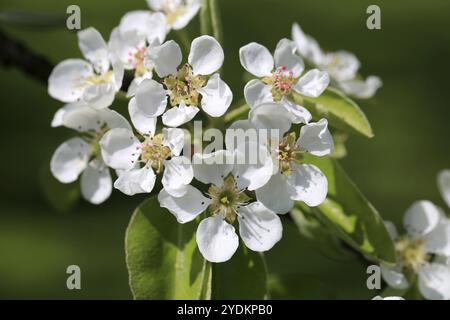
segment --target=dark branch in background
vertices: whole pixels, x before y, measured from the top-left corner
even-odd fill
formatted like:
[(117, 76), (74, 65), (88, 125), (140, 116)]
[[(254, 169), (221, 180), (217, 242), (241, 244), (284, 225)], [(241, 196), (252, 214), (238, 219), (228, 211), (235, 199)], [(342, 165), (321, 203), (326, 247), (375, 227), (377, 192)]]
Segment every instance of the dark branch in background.
[(16, 40), (5, 34), (3, 30), (0, 30), (0, 62), (3, 67), (14, 67), (42, 82), (46, 84), (49, 76), (53, 68), (53, 64), (45, 57), (36, 53), (24, 44)]
[[(0, 29), (0, 63), (2, 67), (8, 68), (16, 68), (46, 85), (50, 74), (54, 67), (54, 65), (44, 56), (37, 53), (20, 41), (13, 38), (4, 33), (4, 31)], [(129, 74), (125, 74), (121, 90), (126, 92), (133, 78)]]

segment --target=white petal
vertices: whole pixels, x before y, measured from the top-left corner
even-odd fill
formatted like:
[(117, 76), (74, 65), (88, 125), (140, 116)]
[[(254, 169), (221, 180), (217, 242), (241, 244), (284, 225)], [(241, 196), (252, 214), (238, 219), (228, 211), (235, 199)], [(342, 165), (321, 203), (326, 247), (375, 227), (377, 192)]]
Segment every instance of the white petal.
[(288, 99), (284, 97), (281, 101), (281, 102), (288, 112), (292, 115), (292, 119), (291, 121), (296, 124), (301, 123), (306, 124), (310, 122), (312, 118), (312, 116), (310, 112), (305, 108), (292, 102)]
[(69, 59), (61, 62), (53, 69), (49, 77), (48, 92), (51, 97), (66, 103), (73, 102), (82, 97), (84, 90), (85, 79), (93, 74), (92, 66), (86, 61), (79, 59)]
[(132, 196), (136, 194), (145, 193), (150, 193), (153, 189), (156, 180), (156, 176), (152, 168), (148, 166), (144, 166), (144, 167), (121, 172), (118, 177), (114, 184), (114, 187), (122, 192), (127, 195)]
[(410, 206), (406, 212), (404, 218), (404, 225), (409, 234), (413, 236), (421, 236), (426, 234), (430, 232), (438, 225), (440, 218), (440, 213), (438, 208), (434, 204), (429, 201), (417, 201)]
[(79, 46), (81, 51), (86, 59), (91, 62), (97, 72), (102, 73), (106, 72), (109, 68), (108, 47), (101, 34), (93, 27), (89, 27), (89, 28), (82, 30), (77, 33)]
[(273, 129), (278, 130), (280, 139), (290, 128), (292, 123), (293, 117), (290, 113), (286, 112), (283, 104), (279, 103), (265, 103), (257, 106), (250, 110), (249, 115), (249, 120), (256, 128), (261, 129), (265, 129), (269, 130)]
[(450, 170), (443, 170), (438, 174), (437, 181), (438, 187), (442, 197), (448, 206), (450, 207)]
[(405, 289), (409, 287), (409, 284), (407, 279), (405, 275), (403, 274), (401, 266), (395, 266), (393, 267), (382, 264), (381, 265), (381, 273), (383, 278), (388, 285), (393, 288), (398, 289)]
[(98, 109), (103, 109), (109, 107), (114, 102), (116, 92), (116, 88), (114, 83), (103, 83), (101, 84), (88, 86), (84, 91), (82, 99), (88, 104), (92, 107)]
[(122, 128), (117, 128), (109, 131), (104, 135), (100, 141), (101, 151), (103, 159), (108, 166), (114, 169), (120, 169), (127, 170), (132, 168), (140, 155), (140, 151), (141, 143), (136, 138), (130, 130)]
[(446, 256), (450, 256), (450, 221), (446, 218), (441, 218), (441, 219), (437, 226), (430, 232), (425, 236), (427, 251), (432, 253)]
[(256, 196), (257, 200), (261, 202), (265, 206), (269, 209), (275, 212), (280, 214), (284, 214), (288, 212), (292, 209), (294, 205), (294, 201), (290, 197), (290, 189), (287, 182), (287, 177), (283, 174), (277, 173), (270, 178), (269, 182), (260, 188), (256, 190)]
[(209, 261), (218, 263), (227, 261), (231, 258), (237, 249), (239, 244), (238, 236), (236, 235), (234, 227), (226, 222), (219, 216), (211, 217), (202, 220), (199, 225), (197, 230), (196, 237), (198, 247), (204, 258)]
[(209, 75), (220, 69), (223, 63), (224, 59), (224, 53), (222, 48), (218, 41), (214, 38), (210, 36), (204, 35), (193, 40), (191, 46), (190, 53), (188, 59), (189, 64), (193, 67), (193, 73), (196, 75)]
[(206, 86), (198, 90), (202, 96), (201, 106), (206, 113), (213, 117), (219, 117), (223, 115), (228, 109), (233, 99), (233, 95), (228, 85), (220, 78), (219, 74), (214, 74), (208, 81)]
[(420, 291), (425, 298), (431, 300), (450, 300), (450, 268), (447, 266), (435, 263), (431, 263), (422, 267), (419, 274), (419, 287)]
[(265, 47), (257, 43), (253, 42), (241, 47), (239, 52), (241, 65), (250, 73), (258, 77), (270, 76), (274, 68), (274, 60), (269, 50)]
[(309, 71), (303, 76), (299, 79), (298, 83), (294, 87), (294, 89), (301, 94), (310, 97), (316, 97), (320, 96), (327, 87), (328, 87), (330, 80), (328, 73), (317, 69), (314, 69)]
[(166, 23), (166, 19), (164, 14), (160, 12), (152, 12), (147, 22), (147, 30), (146, 35), (148, 43), (155, 43), (153, 42), (162, 43), (165, 41), (167, 32)]
[(304, 67), (303, 61), (300, 57), (295, 54), (296, 48), (295, 43), (292, 41), (287, 39), (283, 39), (278, 42), (274, 55), (275, 67), (277, 68), (281, 67), (285, 67), (287, 72), (293, 72), (294, 78), (298, 78), (303, 71)]
[(233, 169), (233, 174), (235, 177), (239, 189), (247, 188), (249, 190), (255, 190), (265, 185), (270, 179), (274, 169), (274, 165), (271, 156), (268, 151), (266, 146), (253, 141), (248, 141), (245, 143), (238, 145), (235, 151), (235, 165)]
[(148, 11), (139, 10), (129, 12), (122, 17), (119, 27), (120, 32), (123, 38), (127, 38), (136, 34), (141, 39), (147, 39), (148, 42), (151, 43), (156, 39), (160, 44), (165, 40), (166, 34), (166, 27), (165, 18), (164, 14), (157, 12), (153, 13)]
[(255, 202), (245, 206), (238, 208), (239, 233), (246, 246), (253, 251), (262, 252), (269, 250), (282, 238), (282, 226), (281, 221), (277, 214), (276, 214), (267, 208), (260, 202)]
[(50, 168), (52, 173), (56, 179), (63, 183), (70, 183), (75, 181), (83, 170), (87, 167), (91, 149), (90, 145), (80, 138), (72, 138), (61, 144), (55, 151), (50, 162)]
[(297, 23), (294, 23), (292, 29), (292, 38), (294, 41), (300, 54), (305, 58), (309, 60), (313, 63), (317, 65), (322, 63), (323, 58), (323, 54), (316, 40), (310, 36), (305, 34)]
[(177, 127), (188, 122), (193, 119), (200, 109), (191, 106), (187, 106), (183, 103), (177, 107), (173, 107), (164, 113), (162, 117), (163, 124), (170, 127)]
[(230, 125), (226, 131), (225, 140), (226, 150), (234, 150), (238, 145), (247, 141), (253, 141), (258, 142), (258, 133), (256, 128), (251, 124), (249, 120), (237, 120)]
[(174, 22), (172, 24), (172, 28), (175, 30), (183, 29), (194, 17), (198, 12), (201, 6), (201, 4), (200, 0), (188, 0), (186, 6), (180, 15), (178, 15)]
[(221, 186), (225, 177), (232, 171), (233, 167), (233, 155), (231, 152), (224, 150), (220, 150), (209, 154), (203, 154), (197, 153), (193, 155), (193, 160), (194, 177), (199, 181), (205, 184), (213, 184), (217, 186)]
[(70, 103), (65, 105), (59, 109), (57, 111), (54, 115), (51, 124), (52, 127), (57, 127), (62, 126), (64, 125), (63, 120), (65, 115), (69, 112), (78, 108), (83, 105), (78, 102), (73, 102), (75, 103)]
[(326, 177), (320, 170), (320, 169), (313, 165), (305, 164), (300, 165), (294, 164), (293, 167), (292, 172), (288, 180), (291, 187), (291, 199), (305, 202), (310, 207), (314, 207), (320, 205), (326, 198), (328, 190), (328, 182)]
[(112, 80), (114, 88), (114, 92), (118, 92), (121, 89), (124, 76), (125, 72), (124, 65), (118, 58), (113, 56), (111, 59), (112, 63), (113, 78)]
[(155, 46), (152, 50), (148, 51), (145, 57), (145, 64), (154, 64), (156, 72), (161, 79), (169, 75), (176, 75), (178, 66), (182, 63), (182, 54), (181, 49), (177, 43), (172, 40), (170, 40), (159, 46)]
[(195, 219), (200, 213), (204, 212), (211, 202), (209, 198), (204, 197), (202, 193), (197, 189), (189, 185), (186, 188), (186, 192), (183, 196), (179, 197), (174, 197), (169, 194), (166, 190), (162, 189), (158, 196), (161, 207), (168, 209), (176, 218), (179, 223), (186, 223), (191, 221)]
[(183, 129), (177, 128), (163, 128), (164, 141), (164, 145), (168, 146), (171, 150), (172, 154), (176, 156), (180, 155), (184, 147), (185, 141), (185, 134)]
[(346, 94), (351, 95), (357, 98), (362, 99), (367, 99), (371, 98), (382, 85), (382, 82), (380, 78), (375, 76), (370, 76), (365, 80), (356, 80), (356, 79), (345, 81), (339, 82), (339, 86)]
[(398, 232), (396, 227), (394, 223), (390, 221), (384, 221), (385, 226), (392, 240), (394, 240), (394, 241), (398, 239)]
[(152, 117), (148, 116), (137, 107), (136, 99), (133, 97), (130, 101), (128, 105), (128, 109), (130, 116), (132, 122), (135, 128), (142, 134), (154, 135), (156, 128), (157, 121), (157, 117)]
[(149, 117), (155, 117), (163, 114), (166, 108), (167, 104), (167, 95), (166, 91), (162, 85), (154, 80), (150, 79), (146, 79), (141, 82), (136, 91), (136, 104), (139, 110)]
[(244, 89), (244, 94), (246, 101), (250, 108), (257, 106), (263, 103), (274, 102), (272, 93), (271, 88), (258, 79), (254, 79), (249, 81), (246, 85)]
[(341, 50), (336, 52), (330, 52), (324, 55), (322, 63), (322, 69), (324, 69), (329, 73), (331, 77), (339, 82), (353, 79), (357, 76), (357, 72), (360, 66), (360, 63), (355, 55), (349, 52)]
[(300, 136), (297, 142), (301, 149), (306, 151), (316, 156), (324, 156), (330, 154), (333, 150), (334, 146), (333, 139), (330, 133), (327, 128), (328, 123), (326, 119), (322, 119), (315, 123), (311, 123), (307, 124), (302, 127), (300, 132)]
[(119, 27), (115, 27), (111, 33), (108, 45), (110, 51), (114, 55), (124, 64), (124, 68), (128, 70), (134, 69), (135, 63), (133, 57), (139, 48), (143, 48), (145, 45), (145, 39), (142, 37), (140, 37), (137, 31), (133, 32), (129, 32), (126, 36), (123, 36), (120, 31)]
[(101, 161), (96, 159), (91, 161), (87, 167), (83, 172), (81, 179), (81, 191), (83, 198), (93, 204), (100, 204), (108, 199), (112, 192), (112, 180), (110, 175), (109, 168)]
[(192, 167), (191, 163), (189, 159), (183, 156), (173, 157), (171, 159), (164, 162), (164, 173), (162, 179), (162, 183), (165, 190), (171, 195), (177, 197), (183, 196), (187, 191), (186, 187), (192, 180), (194, 176)]
[(375, 296), (375, 297), (371, 299), (374, 300), (405, 300), (405, 299), (399, 296), (389, 296), (382, 298), (384, 297), (379, 296)]
[(86, 106), (80, 106), (67, 112), (66, 113), (63, 118), (63, 125), (69, 128), (82, 132), (91, 131), (93, 130), (99, 132), (105, 124), (109, 129), (118, 128), (125, 128), (131, 130), (131, 127), (127, 120), (121, 115), (115, 111), (108, 109), (97, 110)]

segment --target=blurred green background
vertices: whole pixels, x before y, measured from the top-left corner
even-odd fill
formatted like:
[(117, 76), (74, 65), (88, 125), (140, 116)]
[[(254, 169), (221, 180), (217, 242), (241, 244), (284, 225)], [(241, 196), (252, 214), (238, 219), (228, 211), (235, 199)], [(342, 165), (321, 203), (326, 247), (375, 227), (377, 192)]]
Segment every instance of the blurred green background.
[[(238, 56), (239, 47), (251, 41), (257, 41), (273, 49), (279, 39), (290, 36), (291, 24), (296, 21), (327, 50), (345, 49), (355, 53), (362, 62), (362, 74), (378, 74), (385, 83), (374, 99), (360, 102), (374, 129), (376, 137), (370, 140), (352, 136), (348, 144), (349, 155), (343, 162), (345, 169), (383, 216), (400, 224), (405, 209), (416, 199), (429, 199), (443, 206), (434, 180), (439, 170), (450, 167), (450, 145), (449, 141), (450, 95), (448, 76), (450, 69), (450, 35), (448, 28), (450, 17), (450, 0), (413, 1), (315, 0), (221, 0), (221, 6), (224, 25), (226, 59), (224, 71), (224, 79), (230, 83), (237, 99), (242, 96), (243, 81)], [(50, 129), (50, 122), (54, 113), (62, 104), (47, 96), (46, 86), (13, 69), (0, 68), (1, 96), (1, 150), (0, 169), (2, 180), (0, 188), (0, 298), (80, 298), (131, 299), (124, 257), (124, 233), (132, 211), (145, 196), (129, 198), (116, 192), (106, 204), (96, 207), (83, 202), (74, 203), (72, 210), (63, 212), (64, 205), (76, 198), (77, 186), (61, 186), (48, 176), (49, 159), (54, 149), (72, 133), (63, 129)], [(313, 245), (298, 235), (294, 227), (286, 224), (285, 237), (268, 256), (269, 263), (286, 253), (290, 257), (284, 266), (274, 265), (273, 270), (293, 279), (299, 290), (289, 293), (292, 298), (314, 298), (317, 287), (335, 286), (340, 289), (329, 293), (328, 298), (366, 298), (376, 294), (364, 291), (366, 277), (363, 265), (345, 259), (327, 263)], [(53, 28), (21, 28), (0, 25), (6, 33), (20, 40), (55, 63), (67, 58), (80, 56), (74, 31), (69, 31), (63, 25)], [(97, 1), (77, 0), (82, 12), (82, 27), (95, 26), (106, 38), (124, 13), (131, 10), (148, 8), (144, 0), (114, 1)], [(0, 10), (16, 9), (65, 14), (67, 8), (73, 1), (2, 0)], [(82, 291), (66, 290), (66, 266), (78, 264), (82, 271)], [(366, 9), (371, 3), (381, 6), (382, 30), (371, 31), (366, 28)], [(198, 18), (190, 24), (188, 29), (192, 36), (198, 34)], [(299, 242), (294, 248), (289, 239)], [(116, 107), (125, 109), (125, 104), (119, 103)]]

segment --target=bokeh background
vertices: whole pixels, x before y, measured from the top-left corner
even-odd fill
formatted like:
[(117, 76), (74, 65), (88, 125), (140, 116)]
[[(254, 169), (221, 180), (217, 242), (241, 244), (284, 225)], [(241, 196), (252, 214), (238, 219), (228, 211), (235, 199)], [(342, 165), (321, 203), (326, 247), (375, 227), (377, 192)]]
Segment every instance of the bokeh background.
[[(257, 41), (273, 49), (280, 38), (289, 37), (292, 23), (297, 20), (306, 32), (316, 37), (323, 48), (331, 50), (344, 49), (355, 53), (362, 63), (362, 74), (378, 74), (385, 83), (374, 99), (360, 102), (375, 131), (374, 139), (351, 137), (348, 144), (349, 156), (341, 162), (349, 174), (382, 215), (400, 225), (404, 210), (415, 200), (428, 199), (444, 207), (435, 183), (437, 171), (450, 167), (450, 91), (449, 87), (450, 55), (450, 2), (446, 0), (373, 1), (361, 0), (221, 0), (221, 6), (224, 25), (226, 58), (223, 78), (231, 84), (236, 97), (242, 96), (243, 81), (238, 56), (239, 47), (251, 41)], [(54, 149), (73, 133), (63, 129), (50, 129), (50, 122), (54, 113), (62, 104), (47, 96), (46, 85), (14, 69), (0, 67), (0, 152), (0, 298), (131, 299), (124, 256), (124, 233), (133, 210), (145, 196), (129, 198), (116, 191), (110, 200), (98, 208), (78, 200), (78, 185), (62, 186), (49, 176), (49, 159)], [(284, 239), (268, 256), (269, 268), (274, 272), (273, 281), (280, 277), (292, 280), (293, 287), (274, 290), (273, 296), (283, 293), (292, 298), (367, 298), (376, 294), (365, 291), (365, 266), (356, 258), (326, 260), (311, 242), (299, 236), (292, 225), (286, 225)], [(62, 22), (59, 26), (43, 28), (14, 27), (0, 24), (1, 31), (25, 43), (54, 63), (70, 57), (80, 57), (75, 32), (67, 30)], [(131, 10), (148, 8), (144, 0), (112, 1), (76, 0), (82, 11), (82, 28), (94, 26), (107, 38), (124, 13)], [(64, 14), (72, 1), (32, 0), (2, 0), (0, 10), (15, 9)], [(78, 264), (82, 270), (82, 291), (66, 290), (66, 266)], [(381, 6), (382, 30), (371, 31), (366, 28), (366, 9), (371, 3)], [(188, 30), (192, 36), (198, 35), (198, 18), (189, 25)], [(272, 262), (287, 256), (282, 266)], [(126, 109), (120, 102), (116, 107)]]

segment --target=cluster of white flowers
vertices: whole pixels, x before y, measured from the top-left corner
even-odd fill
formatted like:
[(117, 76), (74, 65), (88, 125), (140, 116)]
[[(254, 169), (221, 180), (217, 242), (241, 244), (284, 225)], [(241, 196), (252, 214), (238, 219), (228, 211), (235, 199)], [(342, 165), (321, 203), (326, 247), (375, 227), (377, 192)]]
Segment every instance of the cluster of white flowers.
[[(398, 289), (406, 289), (413, 285), (417, 284), (423, 297), (432, 300), (450, 300), (450, 221), (441, 209), (429, 201), (417, 201), (406, 212), (404, 218), (404, 224), (407, 234), (400, 237), (394, 225), (390, 220), (385, 222), (388, 230), (395, 243), (398, 258), (398, 262), (396, 266), (381, 265), (382, 275), (389, 286)], [(438, 174), (438, 187), (446, 203), (450, 208), (450, 170), (445, 170)]]
[[(49, 95), (67, 104), (54, 115), (52, 126), (63, 126), (80, 132), (80, 137), (70, 139), (57, 148), (51, 161), (51, 172), (62, 183), (75, 182), (81, 174), (82, 197), (94, 204), (100, 204), (110, 196), (113, 187), (130, 196), (141, 193), (152, 193), (159, 175), (162, 187), (158, 194), (159, 204), (174, 215), (179, 223), (188, 223), (202, 215), (196, 234), (199, 250), (210, 262), (223, 262), (231, 258), (240, 243), (234, 226), (237, 219), (241, 239), (250, 250), (261, 252), (271, 249), (282, 237), (282, 225), (278, 214), (288, 213), (299, 200), (312, 207), (320, 205), (328, 194), (328, 180), (319, 168), (309, 163), (308, 159), (330, 155), (333, 150), (333, 141), (326, 118), (313, 122), (311, 113), (293, 95), (318, 98), (333, 80), (340, 89), (360, 97), (370, 97), (376, 90), (371, 80), (361, 83), (356, 79), (359, 62), (348, 53), (323, 54), (315, 42), (294, 25), (293, 40), (281, 39), (273, 54), (265, 47), (256, 43), (247, 44), (239, 50), (241, 66), (257, 78), (248, 82), (243, 91), (249, 109), (248, 116), (231, 124), (222, 147), (211, 152), (190, 154), (185, 150), (188, 124), (202, 108), (207, 117), (221, 118), (234, 100), (232, 90), (219, 76), (224, 60), (224, 51), (216, 38), (206, 35), (193, 39), (186, 64), (182, 64), (182, 50), (174, 40), (166, 40), (170, 30), (184, 28), (200, 9), (200, 0), (147, 0), (152, 11), (133, 11), (125, 14), (106, 42), (96, 29), (88, 28), (78, 33), (79, 47), (86, 60), (76, 59), (65, 60), (56, 66), (49, 79)], [(133, 76), (127, 91), (129, 121), (111, 108), (126, 73)], [(233, 130), (241, 132), (276, 131), (276, 136), (264, 137), (260, 134), (235, 144)], [(305, 70), (303, 58), (320, 68)], [(258, 155), (256, 162), (248, 161), (249, 153)]]

